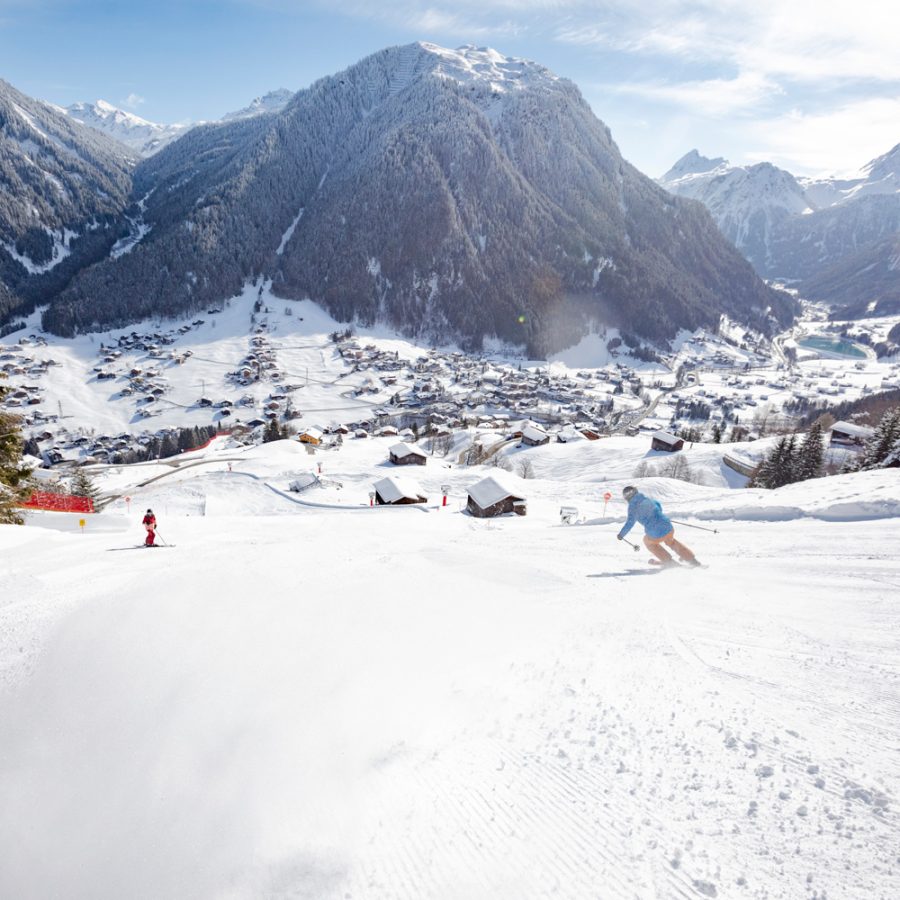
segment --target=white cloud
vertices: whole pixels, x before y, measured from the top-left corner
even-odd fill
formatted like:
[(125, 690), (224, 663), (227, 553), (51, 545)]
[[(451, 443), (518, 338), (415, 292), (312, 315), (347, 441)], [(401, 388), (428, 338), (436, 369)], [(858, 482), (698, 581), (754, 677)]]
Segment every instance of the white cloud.
[(146, 102), (144, 97), (132, 92), (122, 102), (124, 106), (133, 109), (137, 109), (138, 107)]
[(817, 175), (851, 175), (876, 156), (886, 153), (899, 142), (898, 125), (900, 121), (900, 97), (868, 99), (848, 104), (831, 111), (815, 114), (805, 114), (796, 110), (772, 120), (755, 122), (749, 127), (745, 145), (752, 148), (747, 154), (747, 162), (771, 161), (796, 174)]
[(765, 78), (785, 77), (805, 81), (849, 79), (888, 81), (900, 81), (900, 55), (897, 51), (900, 9), (881, 0), (856, 0), (851, 4), (843, 0), (756, 0), (751, 4), (729, 0), (652, 0), (637, 5), (618, 0), (605, 3), (579, 5), (554, 31), (556, 41), (686, 61), (729, 64), (737, 70), (755, 72)]
[(780, 86), (766, 77), (757, 73), (744, 72), (733, 78), (722, 78), (676, 83), (651, 82), (629, 83), (607, 86), (609, 92), (641, 97), (652, 102), (663, 103), (684, 107), (699, 117), (719, 117), (733, 115), (757, 108), (784, 92)]

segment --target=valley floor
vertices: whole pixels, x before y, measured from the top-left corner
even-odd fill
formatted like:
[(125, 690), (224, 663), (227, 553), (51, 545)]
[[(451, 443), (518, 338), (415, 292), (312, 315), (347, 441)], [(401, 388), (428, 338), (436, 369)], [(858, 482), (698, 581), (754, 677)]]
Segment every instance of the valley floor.
[(899, 520), (720, 522), (721, 534), (679, 530), (710, 568), (649, 573), (645, 556), (615, 541), (615, 524), (563, 527), (539, 515), (479, 521), (452, 510), (292, 510), (293, 515), (233, 515), (225, 505), (220, 516), (171, 516), (160, 523), (171, 549), (106, 552), (142, 539), (133, 523), (110, 515), (108, 530), (82, 534), (0, 526), (0, 896), (21, 898), (450, 898), (894, 898), (900, 895), (900, 645)]

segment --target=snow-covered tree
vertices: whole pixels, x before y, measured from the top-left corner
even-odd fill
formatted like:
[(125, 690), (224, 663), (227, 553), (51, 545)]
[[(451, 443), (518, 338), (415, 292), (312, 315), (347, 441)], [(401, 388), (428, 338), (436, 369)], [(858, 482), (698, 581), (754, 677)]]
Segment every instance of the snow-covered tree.
[[(21, 524), (23, 520), (19, 511), (18, 503), (27, 497), (31, 488), (30, 477), (30, 470), (22, 465), (22, 455), (23, 441), (17, 418), (6, 413), (0, 412), (0, 524)], [(0, 384), (0, 400), (5, 395), (6, 389)]]
[(91, 478), (84, 469), (77, 469), (73, 477), (71, 483), (71, 493), (76, 496), (89, 498), (95, 500), (98, 495), (98, 491)]
[(900, 406), (885, 412), (876, 428), (873, 437), (867, 442), (861, 462), (860, 468), (877, 468), (882, 466), (900, 442)]
[(824, 464), (824, 449), (822, 425), (818, 421), (812, 425), (800, 446), (796, 462), (795, 480), (800, 481), (819, 477), (823, 474)]
[(750, 487), (761, 487), (771, 489), (778, 488), (797, 480), (798, 462), (798, 452), (795, 435), (781, 437), (774, 447), (758, 466), (748, 485)]

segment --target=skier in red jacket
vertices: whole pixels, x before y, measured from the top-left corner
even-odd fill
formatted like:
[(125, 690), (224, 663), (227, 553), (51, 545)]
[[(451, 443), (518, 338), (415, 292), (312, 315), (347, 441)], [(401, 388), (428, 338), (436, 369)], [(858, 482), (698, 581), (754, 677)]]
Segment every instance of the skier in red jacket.
[(152, 509), (148, 509), (142, 521), (142, 523), (146, 529), (147, 535), (145, 542), (145, 546), (150, 547), (154, 546), (155, 537), (156, 519), (153, 513)]

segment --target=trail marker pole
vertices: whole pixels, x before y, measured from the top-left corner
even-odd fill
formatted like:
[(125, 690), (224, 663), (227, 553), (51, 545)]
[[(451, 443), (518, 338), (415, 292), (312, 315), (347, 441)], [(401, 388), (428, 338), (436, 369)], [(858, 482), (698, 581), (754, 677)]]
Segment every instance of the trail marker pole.
[(608, 501), (612, 498), (612, 494), (608, 491), (603, 494), (604, 503), (604, 507), (603, 514), (606, 514), (607, 507)]
[(79, 524), (81, 531), (82, 535), (84, 533), (84, 529), (86, 524), (86, 520), (82, 518), (82, 519), (79, 520)]
[(374, 507), (375, 496), (376, 496), (375, 492), (369, 492), (370, 507)]
[(442, 506), (445, 507), (447, 506), (448, 496), (450, 489), (450, 485), (441, 485), (442, 496)]
[(127, 511), (130, 515), (130, 509), (131, 497), (129, 496), (124, 497), (126, 505)]

